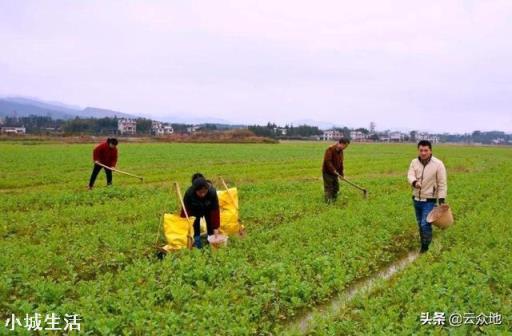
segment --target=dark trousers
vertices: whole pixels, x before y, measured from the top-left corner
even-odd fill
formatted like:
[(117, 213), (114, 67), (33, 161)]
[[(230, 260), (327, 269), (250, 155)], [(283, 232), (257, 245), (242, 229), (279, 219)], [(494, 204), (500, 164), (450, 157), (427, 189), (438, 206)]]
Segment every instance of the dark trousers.
[(95, 164), (90, 178), (89, 187), (93, 187), (94, 184), (98, 174), (102, 168), (105, 170), (106, 177), (107, 181), (107, 185), (111, 185), (112, 183), (112, 171), (109, 169), (107, 169), (99, 165)]
[(213, 235), (214, 231), (212, 227), (211, 219), (210, 217), (210, 213), (207, 209), (205, 212), (201, 212), (197, 214), (190, 214), (191, 216), (195, 216), (195, 220), (193, 224), (194, 232), (194, 236), (200, 236), (200, 219), (205, 216), (207, 230), (207, 234), (209, 235)]
[(423, 201), (425, 202), (413, 200), (414, 208), (417, 221), (419, 227), (420, 235), (421, 242), (422, 246), (428, 247), (428, 246), (432, 240), (432, 228), (431, 223), (427, 223), (427, 217), (430, 212), (435, 208), (436, 203), (432, 201)]
[(339, 181), (337, 176), (329, 174), (330, 173), (323, 172), (323, 176), (324, 188), (325, 198), (326, 202), (331, 202), (336, 200), (338, 192), (339, 192)]

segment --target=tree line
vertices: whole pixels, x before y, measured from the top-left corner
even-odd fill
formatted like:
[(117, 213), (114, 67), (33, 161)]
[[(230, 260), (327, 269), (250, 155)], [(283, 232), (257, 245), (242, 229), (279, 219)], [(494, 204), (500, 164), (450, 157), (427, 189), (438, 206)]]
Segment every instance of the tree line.
[(252, 125), (248, 126), (248, 129), (258, 136), (273, 138), (298, 138), (302, 137), (306, 138), (309, 137), (322, 135), (323, 131), (316, 126), (302, 125), (296, 126), (290, 125), (286, 125), (283, 127), (279, 127), (274, 123), (268, 122), (267, 125), (262, 126), (260, 125)]
[[(56, 119), (46, 116), (41, 116), (32, 115), (24, 117), (5, 117), (3, 126), (20, 127), (25, 127), (27, 133), (38, 134), (54, 133), (75, 134), (100, 135), (113, 135), (118, 133), (118, 118), (112, 118), (108, 117), (100, 118), (82, 118), (78, 117), (68, 120)], [(151, 135), (152, 120), (144, 118), (136, 118), (136, 131), (138, 135)], [(188, 125), (182, 124), (170, 124), (175, 129), (182, 130), (186, 130)]]
[[(27, 132), (33, 134), (49, 134), (53, 133), (99, 135), (112, 135), (118, 133), (118, 118), (81, 118), (77, 117), (69, 120), (55, 119), (48, 116), (40, 116), (33, 115), (25, 117), (4, 117), (2, 126), (25, 127)], [(254, 135), (276, 139), (293, 139), (314, 138), (322, 135), (323, 131), (316, 126), (302, 125), (296, 126), (290, 125), (280, 126), (269, 121), (266, 125), (251, 125), (247, 127)], [(512, 140), (512, 134), (508, 134), (502, 131), (477, 131), (471, 133), (461, 134), (437, 134), (441, 142), (468, 143), (497, 144), (510, 144)], [(357, 128), (340, 127), (336, 128), (343, 137), (350, 139), (350, 131), (359, 131), (368, 136), (369, 140), (379, 141), (380, 136), (388, 132), (371, 132), (365, 128)], [(137, 135), (151, 135), (152, 120), (145, 118), (135, 118)], [(199, 130), (209, 132), (230, 129), (229, 125), (207, 124), (200, 125)], [(170, 123), (176, 133), (186, 133), (192, 124)], [(415, 141), (418, 131), (412, 131), (404, 136), (404, 141)]]

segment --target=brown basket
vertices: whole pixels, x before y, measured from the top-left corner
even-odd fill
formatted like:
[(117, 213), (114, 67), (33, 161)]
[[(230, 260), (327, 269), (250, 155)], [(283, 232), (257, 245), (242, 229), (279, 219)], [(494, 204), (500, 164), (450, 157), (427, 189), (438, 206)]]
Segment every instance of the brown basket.
[(436, 207), (428, 214), (427, 218), (427, 222), (428, 222), (442, 229), (445, 229), (453, 224), (454, 221), (452, 212), (450, 208), (447, 204), (443, 204)]

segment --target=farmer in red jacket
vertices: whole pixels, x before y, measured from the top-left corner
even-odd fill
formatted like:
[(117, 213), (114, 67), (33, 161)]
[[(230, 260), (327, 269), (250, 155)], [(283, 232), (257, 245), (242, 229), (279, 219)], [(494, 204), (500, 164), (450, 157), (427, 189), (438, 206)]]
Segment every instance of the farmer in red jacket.
[(108, 138), (106, 141), (96, 146), (93, 152), (93, 160), (95, 164), (90, 178), (89, 187), (90, 191), (92, 189), (97, 176), (101, 169), (104, 168), (105, 170), (107, 181), (107, 185), (112, 185), (112, 170), (105, 168), (98, 164), (99, 163), (109, 167), (115, 168), (117, 162), (118, 154), (117, 148), (118, 140), (114, 138)]

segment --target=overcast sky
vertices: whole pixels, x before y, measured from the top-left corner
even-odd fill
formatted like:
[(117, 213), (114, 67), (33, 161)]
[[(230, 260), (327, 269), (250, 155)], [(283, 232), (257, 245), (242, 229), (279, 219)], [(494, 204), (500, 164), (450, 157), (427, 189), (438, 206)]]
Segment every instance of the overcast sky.
[(378, 129), (412, 129), (459, 132), (498, 129), (512, 132), (512, 1), (410, 1), (303, 1), (289, 0), (223, 1), (46, 1), (0, 0), (0, 94), (30, 96), (82, 106), (94, 106), (161, 118), (172, 115), (219, 118), (235, 123), (295, 122), (308, 119), (342, 125), (367, 127), (374, 120)]

